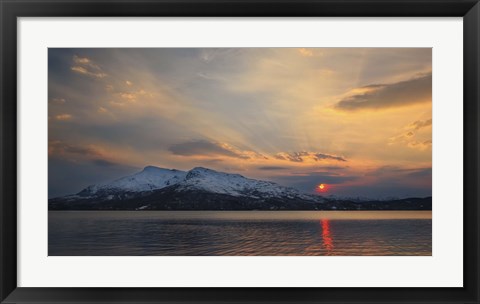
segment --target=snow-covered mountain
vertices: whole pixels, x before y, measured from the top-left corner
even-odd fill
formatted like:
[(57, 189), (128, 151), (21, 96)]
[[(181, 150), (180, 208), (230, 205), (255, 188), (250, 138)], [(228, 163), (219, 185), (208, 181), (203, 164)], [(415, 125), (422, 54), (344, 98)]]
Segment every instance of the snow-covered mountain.
[(83, 196), (90, 196), (103, 193), (118, 192), (137, 192), (150, 191), (163, 188), (180, 182), (184, 180), (188, 172), (172, 169), (166, 169), (153, 166), (146, 166), (141, 172), (115, 180), (113, 182), (101, 185), (92, 185), (81, 191), (78, 195)]
[(147, 166), (141, 172), (115, 180), (110, 183), (99, 185), (92, 185), (86, 188), (76, 195), (86, 197), (108, 195), (122, 192), (137, 193), (158, 190), (170, 186), (177, 185), (177, 191), (201, 191), (234, 196), (247, 196), (256, 197), (261, 196), (274, 197), (278, 196), (293, 197), (301, 195), (296, 189), (284, 187), (272, 182), (250, 179), (238, 174), (232, 174), (220, 172), (210, 169), (201, 167), (197, 167), (187, 172), (173, 169), (167, 169), (151, 166)]
[[(295, 189), (287, 187), (271, 182), (247, 178), (238, 174), (231, 174), (200, 167), (196, 167), (189, 171), (184, 171), (147, 166), (142, 171), (130, 176), (123, 177), (108, 183), (89, 186), (76, 194), (50, 199), (49, 210), (346, 210), (369, 209), (386, 209), (387, 204), (381, 204), (377, 201), (373, 202), (357, 202), (349, 200), (328, 199), (317, 195), (304, 194)], [(428, 202), (423, 199), (407, 202), (409, 205), (402, 205), (401, 201), (392, 201), (395, 207), (400, 209), (404, 206), (411, 209), (426, 208), (431, 208), (431, 197)]]

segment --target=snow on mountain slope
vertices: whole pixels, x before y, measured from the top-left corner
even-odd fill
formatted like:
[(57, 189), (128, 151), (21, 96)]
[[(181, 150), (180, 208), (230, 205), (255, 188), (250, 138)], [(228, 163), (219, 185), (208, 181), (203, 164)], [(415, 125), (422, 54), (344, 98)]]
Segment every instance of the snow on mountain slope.
[(202, 190), (204, 191), (235, 196), (254, 196), (258, 195), (264, 197), (294, 197), (299, 195), (299, 192), (295, 189), (284, 187), (272, 182), (258, 180), (246, 178), (238, 174), (231, 174), (220, 172), (205, 168), (197, 167), (188, 172), (184, 181), (179, 184), (179, 188), (182, 190)]
[(92, 195), (99, 192), (122, 191), (136, 192), (149, 191), (166, 187), (177, 183), (183, 180), (187, 174), (187, 172), (173, 169), (167, 169), (151, 166), (147, 166), (140, 172), (133, 175), (121, 178), (107, 184), (101, 185), (93, 185), (88, 187), (81, 192), (81, 193)]

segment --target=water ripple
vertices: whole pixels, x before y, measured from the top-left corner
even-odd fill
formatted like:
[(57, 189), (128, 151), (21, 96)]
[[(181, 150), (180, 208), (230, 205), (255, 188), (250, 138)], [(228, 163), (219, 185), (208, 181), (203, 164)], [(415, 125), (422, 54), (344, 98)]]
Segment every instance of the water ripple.
[(316, 255), (358, 256), (363, 255), (381, 256), (386, 255), (431, 255), (432, 247), (432, 227), (431, 212), (413, 212), (391, 211), (371, 212), (360, 211), (346, 212), (335, 212), (323, 211), (315, 212), (281, 211), (267, 212), (263, 211), (255, 212), (173, 212), (169, 211), (155, 212), (120, 212), (116, 211), (88, 212), (78, 212), (50, 211), (49, 216), (49, 256), (129, 256), (154, 255), (195, 256), (212, 255), (247, 256), (252, 255), (261, 256)]

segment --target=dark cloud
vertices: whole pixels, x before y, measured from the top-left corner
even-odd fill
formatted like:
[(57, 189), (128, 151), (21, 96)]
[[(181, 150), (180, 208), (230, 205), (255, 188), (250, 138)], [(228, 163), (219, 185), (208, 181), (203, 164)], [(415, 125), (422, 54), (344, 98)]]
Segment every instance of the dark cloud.
[[(323, 171), (314, 171), (308, 174), (311, 174), (309, 175), (326, 176), (343, 176), (337, 172)], [(293, 173), (295, 176), (295, 174), (300, 175), (304, 175), (304, 173)]]
[(227, 148), (217, 143), (212, 142), (204, 140), (198, 140), (176, 144), (170, 147), (169, 151), (176, 155), (187, 156), (216, 156), (220, 155), (235, 158), (248, 159), (249, 157), (233, 150)]
[(262, 167), (258, 167), (259, 170), (273, 171), (278, 170), (285, 170), (289, 169), (287, 167), (273, 166), (264, 166)]
[(314, 158), (317, 162), (317, 160), (326, 159), (330, 159), (344, 162), (347, 160), (343, 158), (338, 156), (328, 155), (329, 154), (316, 153), (315, 155), (314, 153)]
[(49, 156), (54, 158), (63, 159), (67, 161), (85, 163), (89, 163), (90, 166), (94, 166), (102, 168), (119, 166), (122, 167), (123, 165), (117, 163), (110, 160), (96, 148), (89, 146), (74, 145), (61, 141), (55, 141), (53, 140), (49, 142)]
[(311, 159), (315, 161), (325, 160), (329, 159), (343, 162), (347, 161), (345, 158), (333, 155), (326, 154), (322, 153), (302, 151), (300, 152), (291, 152), (293, 153), (282, 152), (278, 153), (273, 157), (280, 160), (287, 160), (293, 162), (302, 162), (308, 159)]
[(329, 171), (343, 170), (349, 167), (330, 166), (320, 166), (322, 167), (318, 167), (316, 168), (321, 169)]
[(72, 155), (88, 157), (99, 157), (103, 155), (100, 152), (91, 147), (87, 147), (78, 145), (74, 145), (60, 141), (49, 141), (49, 154), (54, 155)]
[(375, 109), (388, 108), (407, 105), (424, 102), (431, 100), (432, 94), (432, 77), (431, 73), (423, 75), (408, 80), (390, 84), (376, 84), (362, 87), (365, 93), (349, 96), (339, 101), (335, 106), (338, 109), (348, 111), (354, 111), (364, 109)]

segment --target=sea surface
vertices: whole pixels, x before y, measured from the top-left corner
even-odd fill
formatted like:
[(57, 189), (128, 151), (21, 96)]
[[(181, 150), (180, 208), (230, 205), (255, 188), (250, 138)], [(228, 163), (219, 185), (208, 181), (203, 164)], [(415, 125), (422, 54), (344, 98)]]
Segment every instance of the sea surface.
[(50, 256), (151, 256), (223, 256), (302, 256), (306, 255), (327, 256), (366, 256), (415, 255), (428, 256), (432, 254), (432, 211), (49, 211), (48, 249)]

